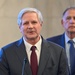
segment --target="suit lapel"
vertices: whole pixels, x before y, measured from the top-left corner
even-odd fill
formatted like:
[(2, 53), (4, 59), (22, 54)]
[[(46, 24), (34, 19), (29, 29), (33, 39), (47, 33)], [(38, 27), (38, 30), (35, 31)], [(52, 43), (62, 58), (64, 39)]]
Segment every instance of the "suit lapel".
[(17, 47), (16, 50), (15, 50), (17, 55), (20, 60), (20, 61), (23, 65), (23, 63), (24, 58), (27, 58), (27, 54), (26, 53), (24, 44), (22, 39), (21, 39), (16, 43)]
[(38, 73), (37, 75), (42, 75), (42, 74), (44, 70), (46, 65), (47, 65), (47, 61), (48, 61), (50, 55), (49, 52), (48, 43), (47, 45), (46, 41), (43, 40), (43, 44), (42, 45), (40, 58), (39, 64)]
[(18, 57), (19, 58), (22, 65), (23, 67), (24, 57), (26, 59), (25, 68), (25, 75), (31, 75), (31, 71), (28, 59), (25, 46), (23, 40), (24, 39), (20, 39), (17, 43), (16, 45), (17, 45), (16, 53)]
[(65, 35), (64, 33), (61, 37), (61, 42), (60, 43), (63, 48), (65, 48)]

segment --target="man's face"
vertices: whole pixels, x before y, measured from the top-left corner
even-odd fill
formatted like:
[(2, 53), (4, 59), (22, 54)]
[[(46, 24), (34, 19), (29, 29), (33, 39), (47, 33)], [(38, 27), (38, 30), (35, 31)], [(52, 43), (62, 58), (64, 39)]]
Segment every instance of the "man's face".
[(19, 26), (20, 30), (22, 34), (26, 40), (38, 40), (39, 38), (40, 33), (42, 26), (42, 25), (39, 20), (37, 14), (33, 12), (28, 12), (24, 14), (22, 18), (22, 25)]
[(75, 33), (75, 9), (71, 9), (67, 11), (64, 15), (62, 20), (62, 24), (67, 34), (70, 33)]

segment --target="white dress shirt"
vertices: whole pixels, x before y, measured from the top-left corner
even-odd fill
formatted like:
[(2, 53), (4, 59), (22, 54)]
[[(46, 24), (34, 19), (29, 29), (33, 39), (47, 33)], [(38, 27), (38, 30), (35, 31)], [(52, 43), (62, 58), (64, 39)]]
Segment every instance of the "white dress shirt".
[[(37, 55), (38, 65), (39, 63), (40, 56), (41, 48), (42, 38), (40, 36), (40, 40), (35, 44), (36, 47), (36, 51), (35, 49)], [(29, 62), (30, 64), (30, 60), (31, 52), (33, 51), (30, 50), (32, 46), (30, 43), (26, 42), (24, 38), (23, 38), (25, 46), (26, 46), (26, 50), (28, 57)]]
[[(75, 38), (71, 39), (65, 34), (65, 45), (66, 55), (67, 55), (69, 68), (70, 68), (70, 55), (69, 51), (70, 47), (70, 43), (68, 43), (69, 40), (73, 40), (75, 43)], [(74, 46), (75, 48), (75, 44), (74, 42)]]

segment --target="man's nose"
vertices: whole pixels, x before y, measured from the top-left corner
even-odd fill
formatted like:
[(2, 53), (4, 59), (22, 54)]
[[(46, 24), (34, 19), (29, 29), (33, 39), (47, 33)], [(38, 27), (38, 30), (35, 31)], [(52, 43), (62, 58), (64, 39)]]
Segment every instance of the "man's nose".
[(33, 24), (31, 23), (29, 23), (28, 28), (33, 28)]

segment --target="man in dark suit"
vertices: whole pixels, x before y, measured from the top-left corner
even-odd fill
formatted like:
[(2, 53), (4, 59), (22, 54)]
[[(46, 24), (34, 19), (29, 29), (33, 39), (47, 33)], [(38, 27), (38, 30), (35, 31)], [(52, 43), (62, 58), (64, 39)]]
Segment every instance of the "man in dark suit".
[[(26, 8), (22, 10), (21, 10), (18, 16), (18, 23), (21, 34), (22, 32), (23, 37), (19, 40), (5, 46), (1, 48), (0, 57), (0, 75), (23, 75), (24, 72), (24, 75), (68, 75), (68, 65), (66, 60), (67, 58), (66, 59), (66, 54), (63, 48), (53, 43), (49, 42), (43, 38), (40, 34), (40, 33), (42, 27), (43, 21), (42, 15), (40, 11), (34, 8)], [(36, 69), (36, 74), (32, 73), (34, 72), (31, 66), (32, 66), (32, 62), (30, 61), (32, 61), (31, 56), (33, 55), (31, 55), (33, 51), (31, 51), (31, 47), (33, 46), (36, 46), (36, 51), (32, 54), (35, 54), (37, 56), (36, 61), (33, 60), (33, 68), (34, 66), (38, 65), (38, 69), (35, 68), (34, 67), (34, 71)], [(36, 65), (34, 63), (34, 62), (38, 63)], [(23, 68), (23, 72), (22, 70)]]
[[(50, 38), (47, 38), (48, 41), (51, 41), (63, 47), (64, 49), (65, 47), (66, 55), (67, 55), (69, 68), (71, 69), (71, 65), (70, 61), (71, 59), (70, 58), (70, 54), (69, 50), (70, 46), (69, 40), (72, 40), (74, 43), (73, 44), (75, 48), (75, 7), (71, 7), (67, 8), (63, 13), (63, 16), (61, 22), (62, 26), (64, 27), (65, 33), (64, 33), (60, 35), (55, 36)], [(73, 64), (74, 70), (72, 73), (70, 70), (70, 74), (72, 75), (75, 75), (75, 66), (74, 68), (75, 64), (74, 66)], [(72, 53), (72, 55), (73, 55), (73, 54)], [(75, 54), (74, 53), (74, 55), (75, 55)], [(75, 61), (75, 58), (74, 59)]]

